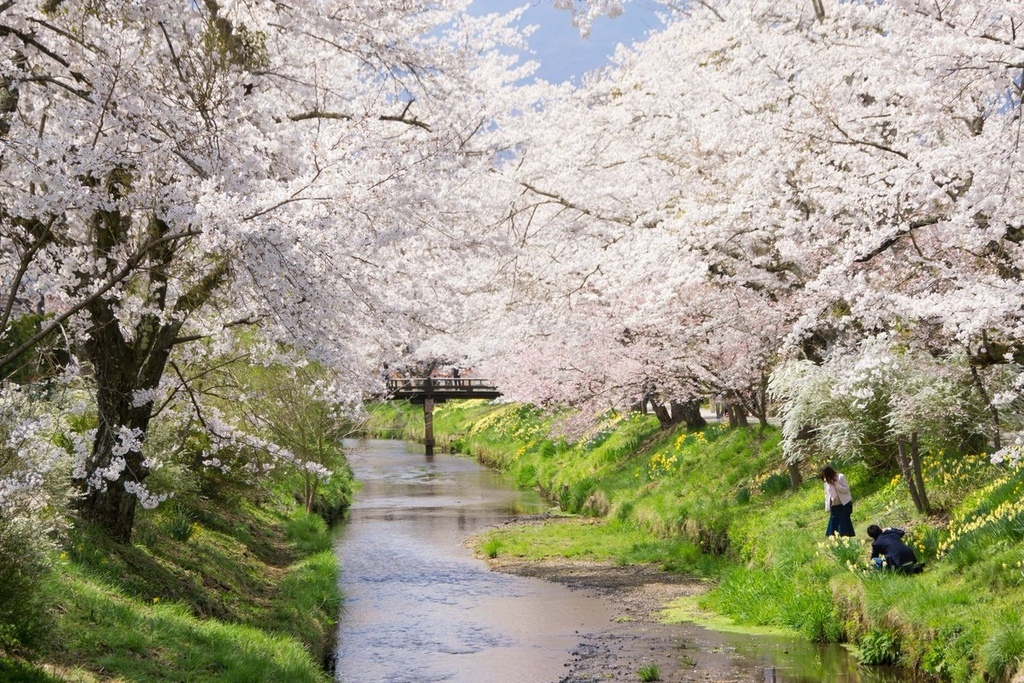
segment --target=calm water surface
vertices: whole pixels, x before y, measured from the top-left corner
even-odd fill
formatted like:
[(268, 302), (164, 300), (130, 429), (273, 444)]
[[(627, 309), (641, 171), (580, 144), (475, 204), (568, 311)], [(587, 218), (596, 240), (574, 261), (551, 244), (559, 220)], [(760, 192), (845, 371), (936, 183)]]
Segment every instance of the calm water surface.
[[(482, 561), (474, 559), (462, 543), (473, 533), (517, 515), (539, 513), (550, 508), (536, 493), (513, 490), (500, 476), (471, 459), (440, 455), (425, 457), (418, 446), (398, 441), (358, 440), (345, 442), (350, 463), (361, 486), (347, 519), (339, 527), (336, 548), (343, 567), (340, 582), (345, 601), (339, 624), (336, 681), (347, 683), (557, 683), (566, 673), (572, 650), (586, 637), (599, 637), (617, 615), (611, 606), (592, 596), (545, 581), (490, 572)], [(806, 643), (714, 633), (689, 625), (680, 627), (692, 648), (721, 658), (721, 668), (745, 680), (784, 683), (831, 681), (847, 683), (887, 683), (900, 680), (894, 673), (861, 668), (841, 648), (821, 648)]]
[(536, 494), (513, 490), (498, 474), (469, 459), (440, 455), (428, 457), (397, 441), (347, 441), (346, 452), (361, 487), (338, 538), (337, 549), (342, 565), (341, 587), (346, 599), (340, 621), (336, 680), (351, 683), (507, 682), (523, 683), (556, 681), (565, 671), (564, 665), (583, 632), (606, 625), (614, 614), (606, 604), (552, 583), (491, 572), (462, 545), (472, 533), (517, 515), (538, 513), (550, 508)]

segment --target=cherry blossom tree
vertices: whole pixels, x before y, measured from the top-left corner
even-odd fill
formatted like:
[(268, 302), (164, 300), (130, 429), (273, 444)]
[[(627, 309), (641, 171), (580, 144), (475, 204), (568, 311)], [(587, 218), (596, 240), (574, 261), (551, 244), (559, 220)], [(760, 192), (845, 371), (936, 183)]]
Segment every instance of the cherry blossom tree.
[[(551, 369), (530, 374), (522, 395), (555, 398), (566, 393), (638, 395), (654, 366), (666, 369), (659, 385), (694, 378), (697, 386), (763, 397), (766, 378), (782, 356), (799, 355), (822, 363), (841, 339), (846, 349), (893, 330), (940, 359), (966, 352), (977, 393), (988, 406), (994, 444), (999, 445), (999, 405), (1011, 408), (1016, 387), (994, 365), (1020, 366), (1021, 147), (1022, 11), (1002, 1), (931, 4), (906, 0), (869, 3), (816, 2), (793, 6), (755, 0), (720, 0), (681, 6), (674, 22), (634, 50), (620, 52), (618, 66), (590, 79), (582, 89), (540, 106), (530, 121), (532, 135), (504, 170), (522, 190), (509, 209), (509, 224), (520, 247), (508, 269), (506, 317), (516, 348), (509, 357)], [(569, 384), (566, 371), (581, 377)]]
[(0, 172), (0, 331), (29, 302), (42, 301), (46, 319), (38, 333), (0, 358), (0, 365), (52, 334), (65, 334), (96, 389), (97, 428), (75, 468), (82, 514), (125, 541), (130, 537), (137, 502), (156, 503), (145, 482), (158, 454), (145, 453), (145, 438), (155, 407), (190, 384), (187, 368), (226, 353), (238, 326), (258, 327), (270, 352), (298, 349), (343, 370), (349, 392), (356, 392), (396, 337), (415, 343), (428, 309), (434, 325), (443, 329), (458, 305), (431, 307), (459, 246), (467, 256), (487, 243), (486, 234), (466, 238), (472, 206), (462, 200), (467, 187), (481, 179), (498, 149), (488, 132), (512, 106), (505, 87), (530, 71), (497, 49), (518, 40), (506, 17), (466, 18), (462, 2), (278, 3), (209, 0), (180, 3), (50, 1), (37, 8), (21, 3), (0, 3), (0, 135), (4, 136)]

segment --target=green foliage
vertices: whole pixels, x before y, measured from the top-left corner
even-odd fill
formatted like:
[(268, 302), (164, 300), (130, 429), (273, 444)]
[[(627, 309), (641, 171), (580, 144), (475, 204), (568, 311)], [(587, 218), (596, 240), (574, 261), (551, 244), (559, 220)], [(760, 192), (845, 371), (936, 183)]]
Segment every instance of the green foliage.
[(993, 620), (993, 628), (983, 645), (980, 654), (989, 680), (1001, 681), (1006, 680), (1024, 665), (1024, 620), (1018, 607), (1014, 609), (1006, 609)]
[(985, 564), (988, 559), (1013, 546), (1019, 547), (1024, 539), (1024, 466), (1018, 464), (1014, 466), (1004, 466), (995, 480), (973, 492), (954, 515), (947, 527), (947, 535), (938, 547), (938, 554), (962, 569), (971, 569)]
[(286, 524), (286, 538), (300, 553), (309, 554), (329, 550), (332, 546), (332, 540), (329, 527), (323, 517), (311, 513), (307, 513), (303, 510), (295, 510), (289, 518)]
[(872, 630), (865, 634), (859, 642), (859, 659), (862, 664), (869, 665), (894, 665), (898, 663), (901, 655), (901, 648), (899, 635), (891, 631), (881, 630)]
[(974, 650), (975, 636), (964, 629), (962, 625), (943, 626), (937, 630), (933, 639), (926, 643), (920, 666), (924, 673), (942, 680), (951, 680), (960, 681), (969, 679), (975, 654)]
[[(58, 334), (38, 342), (36, 345), (0, 367), (0, 379), (6, 380), (19, 384), (37, 383), (54, 377), (69, 361), (71, 356), (65, 343), (65, 338)], [(11, 319), (7, 327), (0, 335), (0, 357), (18, 347), (39, 332), (50, 316), (44, 316), (36, 314), (24, 314)]]
[(791, 571), (767, 570), (743, 566), (729, 568), (721, 576), (718, 586), (700, 601), (701, 606), (731, 616), (741, 623), (759, 626), (789, 628), (816, 642), (836, 642), (842, 639), (842, 624), (827, 585), (817, 567), (807, 566)]
[(770, 497), (778, 496), (790, 490), (790, 478), (788, 474), (784, 472), (777, 472), (771, 474), (761, 482), (760, 487), (761, 493)]
[(165, 515), (165, 530), (168, 535), (175, 540), (181, 542), (186, 542), (191, 538), (197, 527), (195, 514), (182, 505), (176, 505)]
[(414, 442), (423, 438), (423, 427), (422, 408), (411, 404), (406, 401), (384, 401), (367, 406), (368, 416), (360, 431), (366, 436), (374, 438), (402, 439)]
[(919, 561), (930, 562), (938, 558), (941, 541), (943, 534), (943, 530), (934, 526), (920, 525), (910, 531), (904, 538), (904, 542), (913, 548)]
[(818, 544), (818, 548), (834, 561), (840, 568), (854, 568), (859, 565), (863, 566), (869, 545), (866, 541), (853, 537), (845, 537), (833, 535)]
[(745, 505), (749, 503), (751, 499), (751, 493), (749, 488), (745, 487), (741, 487), (741, 488), (737, 490), (736, 496), (736, 500), (737, 504), (741, 505)]
[(51, 545), (40, 532), (27, 519), (13, 517), (8, 514), (0, 514), (0, 651), (10, 648), (35, 647), (45, 634), (51, 624), (48, 614), (49, 598), (44, 589), (45, 581), (51, 570), (46, 550)]
[(480, 544), (480, 550), (487, 558), (492, 559), (498, 557), (504, 545), (502, 539), (497, 537), (489, 537)]
[(647, 664), (639, 668), (637, 672), (639, 680), (643, 682), (652, 682), (661, 680), (660, 671), (659, 667), (655, 664)]

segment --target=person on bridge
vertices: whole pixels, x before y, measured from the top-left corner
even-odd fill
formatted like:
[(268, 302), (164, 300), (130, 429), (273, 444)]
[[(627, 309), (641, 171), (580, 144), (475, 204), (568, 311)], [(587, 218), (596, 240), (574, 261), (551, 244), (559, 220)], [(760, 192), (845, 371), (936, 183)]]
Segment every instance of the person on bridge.
[(837, 534), (841, 536), (851, 537), (856, 536), (851, 517), (853, 504), (849, 485), (845, 476), (829, 466), (825, 466), (821, 472), (821, 477), (824, 483), (825, 508), (829, 513), (829, 520), (826, 533), (827, 538)]

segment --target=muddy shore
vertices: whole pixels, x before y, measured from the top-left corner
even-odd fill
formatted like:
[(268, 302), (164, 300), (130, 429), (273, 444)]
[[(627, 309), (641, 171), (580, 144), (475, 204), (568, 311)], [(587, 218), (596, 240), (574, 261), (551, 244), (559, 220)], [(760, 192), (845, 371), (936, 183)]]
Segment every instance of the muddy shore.
[[(675, 598), (700, 595), (710, 588), (707, 583), (693, 577), (664, 571), (653, 565), (620, 565), (612, 563), (558, 558), (531, 560), (500, 556), (486, 561), (493, 571), (547, 580), (596, 596), (613, 606), (617, 616), (607, 626), (591, 634), (585, 634), (566, 665), (567, 671), (557, 683), (637, 682), (641, 667), (657, 666), (658, 681), (669, 683), (697, 681), (765, 681), (762, 663), (740, 656), (729, 644), (729, 639), (692, 624), (664, 624), (660, 612)], [(505, 525), (540, 525), (566, 520), (546, 514), (513, 519)]]
[(640, 680), (638, 672), (641, 668), (652, 665), (657, 667), (660, 681), (671, 683), (690, 681), (761, 681), (763, 672), (756, 662), (742, 663), (720, 642), (708, 642), (707, 632), (691, 624), (664, 624), (659, 621), (659, 613), (669, 601), (679, 597), (698, 595), (707, 589), (706, 584), (691, 578), (666, 572), (644, 565), (622, 566), (606, 563), (556, 559), (533, 561), (499, 558), (488, 562), (494, 571), (549, 580), (600, 597), (616, 609), (617, 617), (603, 629), (587, 635), (573, 652), (565, 674), (557, 683), (632, 682)]

